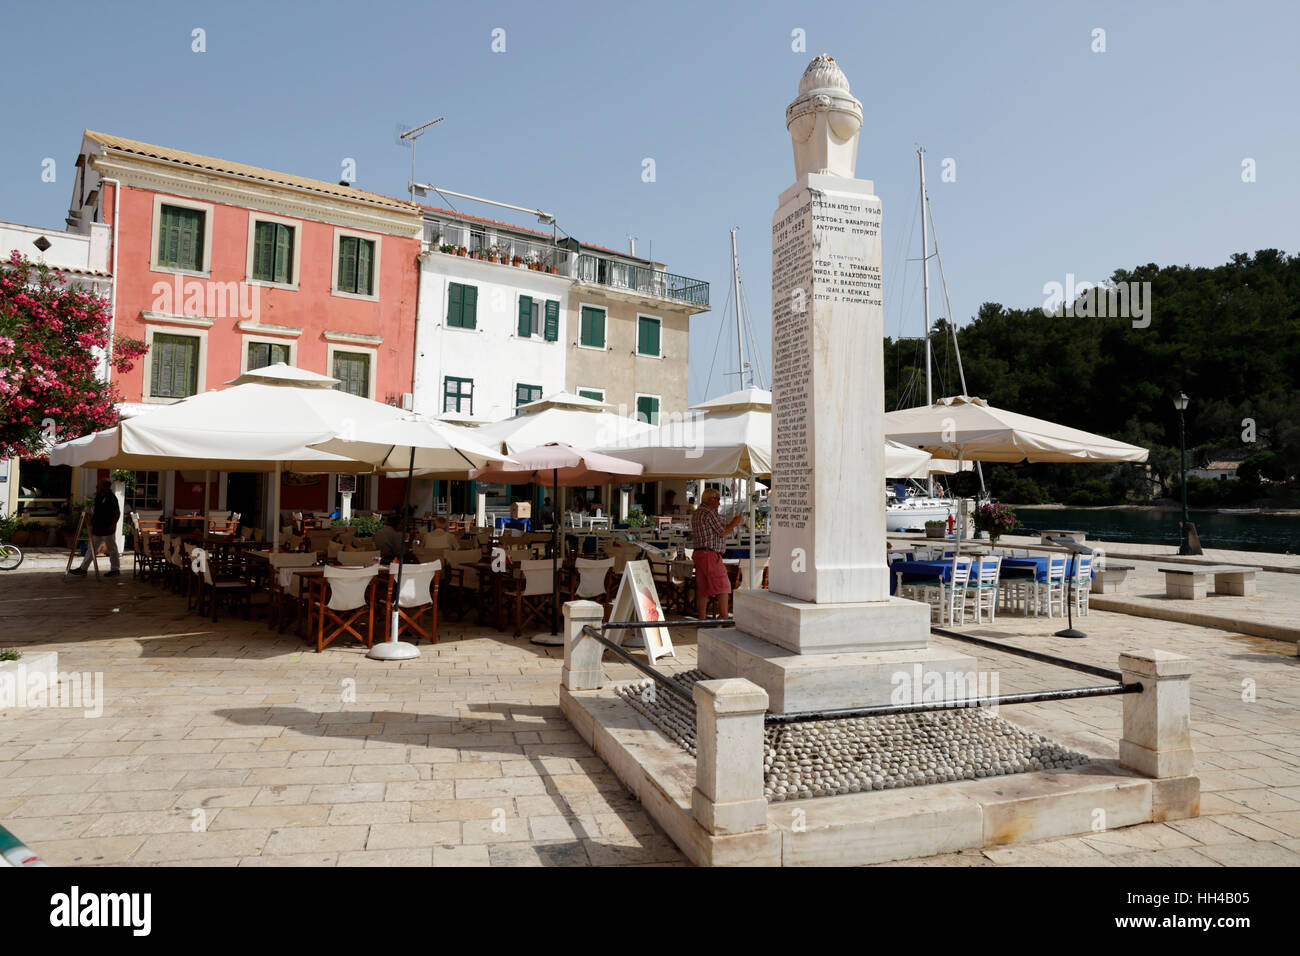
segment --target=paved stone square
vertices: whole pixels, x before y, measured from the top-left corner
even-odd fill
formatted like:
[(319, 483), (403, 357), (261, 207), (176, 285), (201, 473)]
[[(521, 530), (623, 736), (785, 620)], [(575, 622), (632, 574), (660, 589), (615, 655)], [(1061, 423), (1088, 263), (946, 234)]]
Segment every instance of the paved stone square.
[[(562, 652), (488, 629), (443, 620), (440, 641), (412, 663), (369, 662), (359, 647), (331, 647), (319, 656), (290, 635), (278, 636), (259, 621), (224, 617), (215, 625), (186, 612), (184, 599), (131, 579), (64, 579), (61, 562), (37, 558), (0, 578), (0, 646), (58, 651), (60, 671), (103, 672), (105, 707), (97, 719), (69, 709), (12, 710), (0, 715), (0, 820), (54, 865), (686, 865), (683, 857), (564, 720), (556, 703)], [(1291, 645), (1199, 627), (1094, 611), (1080, 622), (1089, 639), (1070, 641), (1049, 636), (1060, 620), (1006, 618), (966, 631), (1112, 668), (1121, 650), (1159, 647), (1193, 657), (1192, 721), (1203, 793), (1201, 818), (912, 861), (909, 865), (1300, 865), (1300, 664)], [(1120, 725), (1120, 699), (1099, 698), (1002, 708), (1001, 715), (1068, 746), (1114, 757)], [(997, 671), (999, 693), (1096, 684), (1097, 678), (975, 648), (981, 667)], [(680, 670), (695, 666), (694, 637), (676, 634)], [(632, 667), (606, 662), (612, 679), (633, 679)]]

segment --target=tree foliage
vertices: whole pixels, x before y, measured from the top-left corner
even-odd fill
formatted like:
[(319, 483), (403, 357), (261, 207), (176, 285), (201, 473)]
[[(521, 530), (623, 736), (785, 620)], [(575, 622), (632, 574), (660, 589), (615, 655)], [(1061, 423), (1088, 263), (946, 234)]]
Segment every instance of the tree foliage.
[[(0, 267), (0, 457), (41, 457), (48, 453), (47, 440), (75, 437), (117, 424), (117, 391), (99, 376), (103, 353), (110, 341), (111, 317), (107, 301), (75, 285), (66, 285), (64, 274), (41, 263), (33, 263), (16, 251)], [(114, 369), (126, 372), (145, 351), (144, 343), (117, 336), (112, 353)]]
[[(1268, 248), (1212, 268), (1146, 265), (1114, 272), (1112, 282), (1150, 282), (1150, 325), (1136, 329), (1131, 318), (1046, 316), (1040, 307), (1014, 309), (987, 302), (957, 336), (969, 392), (1001, 407), (1138, 444), (1150, 450), (1150, 475), (1142, 465), (1045, 465), (985, 468), (986, 480), (1032, 495), (1031, 481), (1059, 501), (1091, 499), (1100, 504), (1176, 494), (1179, 468), (1179, 421), (1171, 399), (1181, 390), (1192, 399), (1185, 418), (1189, 469), (1204, 464), (1210, 456), (1243, 457), (1270, 451), (1274, 457), (1252, 472), (1259, 492), (1258, 476), (1295, 483), (1300, 465), (1300, 258)], [(923, 404), (924, 362), (920, 340), (886, 340), (886, 402), (889, 409)], [(932, 342), (938, 374), (935, 397), (960, 392), (950, 328), (942, 320)], [(1217, 492), (1228, 497), (1245, 492), (1246, 485)]]

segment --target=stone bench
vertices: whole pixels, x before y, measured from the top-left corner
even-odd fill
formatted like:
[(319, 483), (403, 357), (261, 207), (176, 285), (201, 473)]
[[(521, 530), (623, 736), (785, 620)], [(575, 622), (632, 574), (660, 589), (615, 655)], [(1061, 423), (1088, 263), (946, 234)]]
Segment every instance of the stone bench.
[(1098, 594), (1117, 593), (1123, 589), (1129, 572), (1133, 570), (1135, 566), (1108, 564), (1106, 568), (1094, 570), (1093, 575), (1092, 590)]
[(1257, 594), (1255, 576), (1261, 568), (1229, 565), (1189, 565), (1180, 567), (1160, 567), (1156, 569), (1165, 575), (1167, 597), (1172, 598), (1197, 600), (1207, 597), (1207, 576), (1214, 575), (1214, 593), (1223, 595), (1246, 596)]
[(1067, 536), (1072, 538), (1078, 543), (1084, 543), (1086, 540), (1086, 532), (1071, 530), (1042, 530), (1040, 533), (1040, 545), (1056, 546), (1054, 542), (1049, 539), (1054, 536)]

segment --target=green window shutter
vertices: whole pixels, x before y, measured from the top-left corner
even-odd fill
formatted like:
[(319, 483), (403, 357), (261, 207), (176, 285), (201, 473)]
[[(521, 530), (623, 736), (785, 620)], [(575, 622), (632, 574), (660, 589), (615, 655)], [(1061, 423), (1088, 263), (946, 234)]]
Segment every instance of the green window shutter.
[(602, 391), (586, 389), (579, 389), (578, 394), (579, 396), (602, 402), (604, 401), (604, 395)]
[(647, 356), (660, 356), (660, 331), (661, 323), (656, 318), (641, 316), (638, 321), (638, 353)]
[(637, 420), (645, 422), (654, 425), (658, 424), (659, 406), (659, 399), (649, 396), (641, 396), (636, 399), (637, 409)]
[(449, 289), (448, 302), (447, 325), (454, 327), (463, 327), (463, 295), (465, 287), (457, 283), (450, 283)]
[(369, 368), (370, 356), (359, 353), (336, 352), (334, 356), (333, 377), (338, 378), (340, 383), (336, 389), (361, 397), (369, 397)]
[(158, 264), (164, 266), (195, 271), (201, 270), (203, 262), (204, 211), (164, 205), (160, 209), (158, 252)]
[(358, 241), (353, 237), (342, 237), (340, 241), (338, 271), (338, 291), (350, 292), (355, 291), (357, 268), (357, 247)]
[(287, 284), (293, 281), (292, 271), (294, 234), (292, 229), (285, 224), (273, 224), (274, 243), (273, 248), (273, 261), (271, 265), (271, 274), (274, 281)]
[(273, 281), (274, 244), (275, 237), (274, 224), (261, 222), (255, 225), (253, 268), (253, 279), (265, 281)]
[(531, 328), (532, 314), (532, 298), (522, 294), (519, 299), (517, 333), (519, 337), (524, 338), (531, 337), (532, 332)]
[(465, 286), (464, 291), (463, 328), (476, 329), (476, 317), (477, 287), (473, 286)]
[(585, 307), (582, 309), (580, 339), (582, 345), (602, 349), (605, 345), (605, 312), (601, 309)]
[(366, 240), (359, 240), (357, 244), (358, 248), (357, 265), (357, 294), (368, 295), (373, 295), (373, 255), (374, 243)]
[(554, 342), (558, 340), (559, 304), (557, 301), (547, 301), (545, 305), (544, 336), (546, 341)]
[(155, 334), (152, 345), (151, 396), (162, 398), (184, 398), (197, 393), (198, 338), (190, 336)]
[(275, 364), (281, 362), (289, 365), (290, 354), (288, 345), (273, 344), (270, 349), (269, 364)]

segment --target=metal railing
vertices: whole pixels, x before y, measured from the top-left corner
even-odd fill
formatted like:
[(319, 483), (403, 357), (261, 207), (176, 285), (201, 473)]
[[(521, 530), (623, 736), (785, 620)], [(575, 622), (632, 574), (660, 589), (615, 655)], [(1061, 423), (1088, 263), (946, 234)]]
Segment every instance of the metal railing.
[(581, 281), (593, 283), (637, 293), (686, 302), (708, 308), (709, 304), (709, 284), (705, 281), (656, 270), (652, 268), (618, 261), (590, 254), (583, 254), (578, 257), (576, 277)]
[[(932, 632), (944, 637), (964, 641), (995, 650), (1117, 681), (1107, 685), (969, 698), (953, 701), (936, 701), (764, 714), (764, 725), (774, 725), (952, 710), (1140, 693), (1144, 689), (1141, 683), (1123, 684), (1121, 672), (938, 628), (931, 628)], [(635, 622), (605, 622), (599, 630), (589, 624), (583, 627), (583, 633), (601, 644), (691, 707), (695, 707), (693, 696), (671, 678), (638, 659), (604, 636), (604, 631), (612, 629), (640, 629), (681, 626), (706, 627), (735, 627), (734, 619), (703, 620), (683, 619), (649, 623)]]
[(457, 250), (465, 250), (466, 256), (490, 261), (494, 255), (499, 263), (514, 267), (519, 259), (519, 265), (540, 264), (543, 270), (555, 269), (557, 274), (572, 277), (574, 257), (573, 253), (542, 238), (533, 240), (487, 229), (475, 229), (465, 224), (439, 221), (425, 221), (424, 240), (434, 252), (457, 254)]

